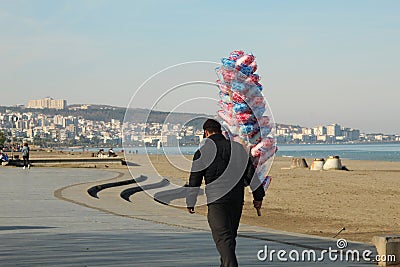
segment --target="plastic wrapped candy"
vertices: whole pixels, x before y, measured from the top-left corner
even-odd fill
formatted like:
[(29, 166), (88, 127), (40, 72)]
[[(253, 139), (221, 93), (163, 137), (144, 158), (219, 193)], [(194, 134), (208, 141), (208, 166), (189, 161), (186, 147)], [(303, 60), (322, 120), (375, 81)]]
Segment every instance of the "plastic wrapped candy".
[(254, 125), (253, 123), (250, 123), (246, 124), (240, 125), (239, 130), (240, 128), (240, 134), (243, 135), (250, 135), (254, 133), (255, 129)]
[(233, 68), (237, 67), (236, 66), (236, 62), (233, 60), (226, 58), (222, 58), (222, 60), (221, 61), (224, 67)]
[(248, 76), (244, 74), (240, 71), (236, 70), (236, 81), (244, 83)]
[(272, 180), (272, 178), (271, 177), (267, 175), (267, 166), (265, 165), (263, 165), (255, 170), (257, 171), (255, 172), (265, 191), (268, 188)]
[[(248, 134), (240, 134), (240, 136), (243, 140), (249, 147), (249, 151), (250, 150), (252, 146), (256, 145), (261, 140), (261, 136), (259, 131), (260, 130), (256, 128), (256, 123), (254, 129), (254, 130)], [(239, 129), (239, 134), (240, 132), (240, 127)], [(249, 124), (251, 124), (250, 122)]]
[(257, 158), (256, 157), (255, 163), (256, 163), (260, 166), (262, 165), (268, 160), (276, 153), (277, 149), (278, 148), (274, 145), (261, 156)]
[(236, 113), (249, 113), (251, 111), (249, 107), (246, 103), (235, 103), (233, 106), (233, 111)]
[(222, 59), (223, 66), (217, 68), (217, 74), (220, 80), (219, 84), (221, 100), (220, 105), (222, 109), (219, 111), (219, 115), (223, 120), (222, 124), (226, 130), (226, 135), (230, 140), (238, 142), (244, 146), (255, 158), (256, 175), (266, 190), (272, 179), (268, 175), (269, 168), (266, 163), (277, 151), (276, 145), (270, 134), (272, 127), (269, 116), (264, 116), (266, 109), (266, 100), (261, 91), (264, 89), (260, 83), (260, 77), (256, 72), (258, 67), (255, 58), (252, 54), (245, 54), (242, 50), (237, 50), (230, 53), (229, 57)]
[(222, 119), (230, 126), (236, 125), (235, 124), (235, 122), (232, 116), (224, 111), (223, 110), (219, 110), (218, 112), (218, 116)]
[(244, 92), (246, 88), (244, 84), (242, 83), (236, 82), (232, 82), (232, 86), (231, 87), (232, 91), (235, 91)]
[(259, 157), (263, 155), (264, 154), (274, 146), (275, 142), (273, 138), (265, 138), (262, 140), (256, 145), (251, 149), (251, 155), (254, 157)]
[(221, 91), (220, 93), (220, 97), (223, 102), (227, 103), (231, 102), (231, 98), (229, 94), (223, 94)]
[(234, 72), (232, 71), (224, 71), (223, 73), (222, 71), (222, 75), (224, 82), (225, 82), (229, 83), (233, 81), (235, 78), (236, 77)]
[(231, 91), (230, 86), (223, 83), (219, 83), (218, 85), (220, 90), (221, 90), (221, 92), (225, 94), (229, 94)]
[(240, 50), (236, 50), (232, 52), (231, 51), (229, 58), (231, 60), (236, 61), (236, 60), (244, 55), (244, 51)]
[(232, 95), (232, 101), (236, 102), (237, 103), (241, 103), (245, 102), (246, 97), (238, 92), (234, 92)]
[(256, 83), (256, 85), (259, 91), (262, 91), (263, 90), (263, 86), (259, 83)]
[(233, 107), (231, 103), (227, 103), (221, 100), (220, 99), (218, 103), (220, 108), (224, 111), (230, 113), (232, 113)]
[(229, 119), (224, 121), (228, 121), (228, 120), (233, 118), (232, 115), (233, 114), (230, 114), (224, 110), (220, 110), (219, 109), (218, 114), (221, 118), (227, 118)]
[(260, 96), (262, 97), (263, 96), (260, 90), (255, 86), (251, 84), (245, 83), (242, 84), (246, 86), (245, 87), (246, 89), (241, 92), (243, 94), (247, 97), (245, 98), (251, 99)]
[(270, 134), (271, 130), (271, 127), (267, 127), (269, 126), (265, 127), (260, 127), (260, 130), (262, 137), (266, 138), (264, 137), (266, 137)]
[(254, 107), (251, 109), (256, 118), (262, 117), (265, 111), (265, 107), (261, 107), (261, 108), (257, 107)]
[(251, 99), (247, 102), (249, 106), (254, 107), (265, 107), (266, 101), (265, 103), (264, 97), (260, 96), (256, 96), (251, 98), (249, 98)]
[(260, 78), (261, 77), (257, 74), (250, 74), (248, 78), (247, 77), (246, 82), (251, 83), (251, 82), (256, 84), (257, 83), (259, 82)]
[(255, 61), (254, 61), (248, 66), (251, 66), (253, 69), (253, 73), (256, 72), (257, 68), (257, 65)]
[(228, 124), (225, 120), (222, 124), (223, 127), (229, 131), (229, 133), (232, 137), (237, 136), (239, 135), (238, 126), (237, 128), (234, 124), (233, 126)]
[(259, 125), (261, 126), (259, 127), (264, 127), (269, 125), (270, 119), (268, 116), (263, 116), (259, 118), (258, 117), (258, 121), (257, 119)]
[(244, 124), (252, 122), (254, 123), (255, 122), (255, 118), (253, 114), (249, 113), (239, 113), (241, 114), (236, 114), (236, 121), (240, 124)]
[(268, 176), (266, 176), (262, 183), (262, 185), (264, 189), (265, 192), (268, 188), (272, 180), (272, 177)]
[(252, 67), (247, 65), (241, 64), (238, 70), (242, 73), (247, 76), (251, 75), (253, 71), (253, 68)]
[(243, 64), (248, 66), (249, 65), (254, 61), (255, 57), (253, 55), (249, 54), (245, 55), (244, 55), (236, 60), (236, 66), (242, 65)]
[(248, 138), (248, 142), (253, 145), (257, 144), (261, 139), (262, 137), (260, 132), (258, 130), (258, 132)]
[(264, 98), (258, 90), (259, 89), (253, 89), (256, 87), (253, 87), (248, 90), (242, 91), (235, 91), (232, 95), (232, 100), (237, 103), (241, 103), (245, 102), (251, 107), (261, 108), (265, 107), (266, 102)]
[(233, 104), (232, 103), (228, 103), (224, 102), (221, 100), (219, 102), (219, 107), (220, 105), (221, 109), (225, 111), (225, 112), (232, 113), (233, 108)]

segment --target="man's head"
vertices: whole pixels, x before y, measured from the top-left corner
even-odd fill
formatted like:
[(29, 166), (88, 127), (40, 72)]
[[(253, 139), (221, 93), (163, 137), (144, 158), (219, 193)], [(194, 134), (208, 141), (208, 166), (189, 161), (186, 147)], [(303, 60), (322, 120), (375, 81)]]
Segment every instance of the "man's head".
[(213, 119), (208, 119), (204, 122), (203, 127), (204, 133), (204, 137), (208, 138), (210, 135), (215, 134), (222, 133), (221, 124), (217, 121)]

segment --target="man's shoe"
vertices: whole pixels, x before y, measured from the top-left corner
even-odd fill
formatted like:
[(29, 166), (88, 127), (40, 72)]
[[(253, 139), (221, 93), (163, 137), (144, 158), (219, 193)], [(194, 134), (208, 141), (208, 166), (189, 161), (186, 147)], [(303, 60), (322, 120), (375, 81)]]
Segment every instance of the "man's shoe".
[(23, 169), (26, 169), (25, 165), (24, 167), (23, 165)]

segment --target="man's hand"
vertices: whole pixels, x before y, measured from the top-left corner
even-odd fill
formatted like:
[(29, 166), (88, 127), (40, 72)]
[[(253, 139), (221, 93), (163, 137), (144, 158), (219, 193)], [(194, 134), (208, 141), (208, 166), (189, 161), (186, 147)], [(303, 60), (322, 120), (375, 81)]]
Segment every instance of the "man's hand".
[(253, 200), (253, 202), (254, 208), (259, 209), (261, 209), (262, 205), (262, 200), (260, 201)]
[(257, 211), (257, 215), (260, 216), (261, 216), (261, 212), (260, 210), (262, 205), (262, 201), (259, 201), (253, 200), (253, 203), (254, 207)]
[(189, 214), (194, 214), (195, 212), (194, 207), (188, 207), (187, 210)]

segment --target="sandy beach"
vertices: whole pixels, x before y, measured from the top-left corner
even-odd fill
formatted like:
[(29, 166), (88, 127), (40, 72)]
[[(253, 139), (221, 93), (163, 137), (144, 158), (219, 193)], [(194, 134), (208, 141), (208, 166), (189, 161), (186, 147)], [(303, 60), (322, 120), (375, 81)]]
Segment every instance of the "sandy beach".
[[(253, 225), (262, 226), (279, 230), (330, 237), (334, 237), (344, 226), (345, 229), (337, 237), (355, 241), (370, 242), (374, 235), (393, 233), (400, 233), (400, 162), (342, 160), (342, 164), (347, 167), (350, 171), (311, 171), (307, 169), (290, 169), (291, 158), (276, 157), (270, 172), (273, 179), (265, 198), (261, 217), (257, 216), (252, 204), (251, 194), (246, 191), (246, 201), (242, 218), (242, 222)], [(151, 156), (152, 162), (162, 176), (169, 178), (181, 178), (183, 183), (187, 181), (188, 174), (175, 168), (163, 157)], [(133, 160), (140, 163), (144, 156), (134, 155)], [(206, 215), (206, 207), (198, 207), (197, 212)], [(307, 159), (310, 165), (313, 159)]]
[[(355, 241), (370, 242), (374, 235), (393, 233), (400, 234), (400, 162), (342, 160), (342, 164), (347, 167), (350, 171), (311, 171), (307, 169), (290, 169), (291, 158), (276, 157), (270, 173), (273, 179), (265, 198), (262, 210), (262, 216), (258, 217), (251, 203), (251, 194), (246, 191), (246, 201), (242, 218), (242, 222), (247, 224), (261, 226), (279, 230), (316, 235), (327, 237), (334, 237), (340, 229), (345, 228), (337, 237)], [(164, 156), (153, 156), (149, 157), (161, 176), (184, 184), (188, 179), (188, 173), (173, 167)], [(92, 153), (72, 152), (32, 152), (31, 158), (72, 157), (88, 157)], [(132, 155), (131, 161), (141, 164), (145, 162), (146, 155)], [(196, 213), (206, 214), (206, 207), (197, 207)], [(180, 156), (170, 156), (172, 160), (185, 161)], [(187, 156), (186, 164), (190, 162), (191, 157)], [(311, 164), (312, 160), (307, 158), (307, 163)]]

